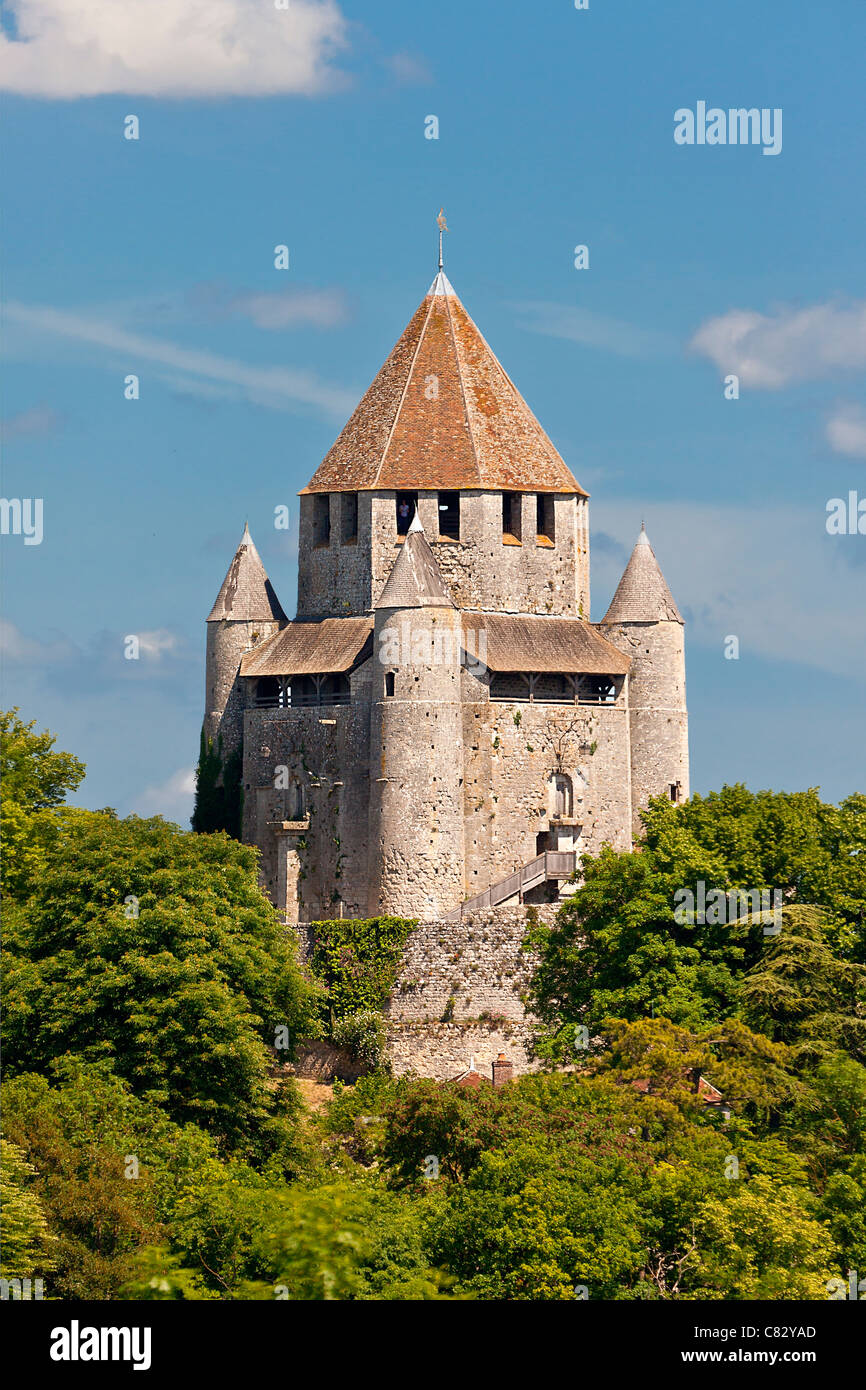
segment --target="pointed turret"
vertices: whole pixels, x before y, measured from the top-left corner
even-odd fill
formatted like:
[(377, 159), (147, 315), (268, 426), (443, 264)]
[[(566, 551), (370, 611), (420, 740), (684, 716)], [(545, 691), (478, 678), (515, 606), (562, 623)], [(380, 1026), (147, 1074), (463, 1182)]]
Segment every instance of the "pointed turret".
[(414, 912), (433, 918), (455, 909), (464, 897), (464, 836), (462, 784), (461, 615), (448, 591), (416, 512), (375, 608), (372, 677), (369, 839), (370, 857), (370, 914)]
[(652, 796), (664, 795), (678, 803), (689, 796), (688, 730), (685, 685), (684, 623), (643, 528), (601, 626), (605, 637), (631, 658), (628, 682), (632, 825), (635, 836), (641, 832), (639, 812)]
[(683, 621), (657, 561), (643, 524), (640, 533), (628, 563), (602, 623), (609, 624), (628, 622)]
[(420, 607), (455, 607), (453, 599), (444, 582), (416, 511), (390, 575), (376, 604), (375, 609), (404, 609)]
[(206, 738), (216, 746), (221, 738), (224, 760), (240, 747), (243, 735), (244, 694), (239, 678), (240, 661), (244, 652), (280, 630), (287, 621), (246, 524), (243, 535), (207, 620), (206, 695), (204, 731)]
[(221, 620), (240, 621), (255, 620), (285, 622), (286, 618), (251, 536), (246, 523), (243, 535), (208, 618), (208, 622)]

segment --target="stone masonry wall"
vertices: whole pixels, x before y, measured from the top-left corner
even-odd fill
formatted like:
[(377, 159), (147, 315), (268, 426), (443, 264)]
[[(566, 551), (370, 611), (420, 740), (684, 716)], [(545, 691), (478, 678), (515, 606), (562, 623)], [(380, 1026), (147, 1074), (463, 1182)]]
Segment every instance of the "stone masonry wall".
[(466, 880), (468, 897), (480, 892), (536, 855), (536, 835), (551, 828), (551, 778), (557, 770), (569, 775), (573, 788), (573, 834), (577, 846), (595, 855), (606, 842), (621, 850), (630, 847), (630, 768), (627, 693), (624, 688), (613, 706), (563, 705), (552, 703), (488, 701), (486, 691), (468, 671), (464, 671), (464, 789)]
[[(502, 492), (463, 491), (460, 495), (461, 516), (459, 541), (438, 535), (438, 492), (418, 493), (418, 514), (443, 576), (459, 608), (509, 613), (546, 614), (590, 617), (588, 504), (585, 499), (563, 494), (554, 496), (554, 543), (536, 537), (536, 494), (520, 494), (520, 544), (502, 541)], [(402, 542), (396, 531), (396, 492), (359, 492), (357, 537), (347, 543), (343, 540), (342, 519), (345, 493), (329, 494), (330, 535), (327, 544), (317, 540), (317, 496), (308, 494), (300, 498), (298, 617), (345, 616), (369, 612), (380, 596)]]
[[(421, 922), (409, 937), (394, 992), (386, 1010), (389, 1037), (388, 1054), (396, 1075), (409, 1071), (444, 1081), (468, 1068), (471, 1055), (488, 1076), (490, 1064), (501, 1051), (514, 1063), (515, 1074), (534, 1069), (531, 1045), (535, 1022), (526, 1013), (523, 1001), (535, 967), (535, 958), (521, 948), (527, 924), (527, 908), (494, 908), (468, 913), (459, 921)], [(551, 923), (558, 908), (554, 905), (537, 907), (539, 920)]]
[[(457, 921), (422, 921), (409, 935), (394, 991), (384, 1010), (388, 1032), (387, 1057), (396, 1076), (410, 1072), (439, 1081), (452, 1079), (467, 1069), (473, 1056), (479, 1071), (489, 1077), (491, 1064), (501, 1052), (513, 1063), (515, 1075), (538, 1069), (532, 1048), (536, 1021), (526, 1013), (524, 1001), (536, 963), (534, 955), (523, 950), (528, 911), (526, 907), (478, 910)], [(314, 924), (302, 923), (296, 927), (302, 961), (310, 960), (314, 945)], [(300, 1075), (318, 1074), (309, 1068), (320, 1065), (315, 1045), (304, 1048)], [(541, 922), (553, 923), (558, 906), (542, 905), (534, 910)], [(333, 1058), (326, 1057), (320, 1067), (342, 1075)]]
[(370, 733), (369, 668), (368, 663), (352, 676), (353, 704), (293, 709), (247, 709), (244, 730), (244, 839), (261, 847), (262, 880), (266, 890), (281, 912), (287, 905), (277, 900), (280, 879), (278, 855), (288, 851), (287, 838), (276, 833), (271, 824), (291, 820), (291, 790), (274, 788), (277, 767), (287, 766), (290, 780), (303, 786), (309, 826), (294, 838), (290, 851), (299, 855), (299, 918), (337, 917), (342, 900), (344, 916), (367, 916), (368, 878), (369, 737)]
[(650, 796), (669, 795), (670, 785), (680, 782), (680, 799), (685, 800), (689, 794), (688, 722), (685, 681), (684, 631), (681, 623), (666, 622), (614, 625), (603, 629), (605, 636), (631, 658), (629, 689), (633, 832), (640, 832), (639, 808), (645, 807)]

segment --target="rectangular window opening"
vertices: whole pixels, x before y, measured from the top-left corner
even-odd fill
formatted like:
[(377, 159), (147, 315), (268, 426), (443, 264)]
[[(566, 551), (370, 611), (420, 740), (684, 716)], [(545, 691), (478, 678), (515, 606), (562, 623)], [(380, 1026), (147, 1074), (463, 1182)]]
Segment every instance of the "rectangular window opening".
[(554, 495), (538, 493), (536, 497), (536, 537), (537, 543), (553, 545), (555, 541), (555, 522)]
[(330, 494), (315, 494), (313, 501), (313, 545), (317, 547), (328, 546), (330, 542)]
[(357, 540), (358, 528), (358, 493), (343, 493), (341, 499), (341, 527), (342, 533), (341, 538), (343, 544), (351, 543)]
[(417, 492), (409, 492), (401, 491), (396, 494), (396, 523), (398, 535), (407, 535), (417, 507)]
[(503, 539), (504, 543), (521, 543), (521, 516), (522, 498), (520, 493), (504, 492), (502, 498), (503, 517), (502, 521)]
[(439, 536), (450, 539), (460, 539), (460, 494), (456, 491), (443, 491), (438, 493), (438, 502)]

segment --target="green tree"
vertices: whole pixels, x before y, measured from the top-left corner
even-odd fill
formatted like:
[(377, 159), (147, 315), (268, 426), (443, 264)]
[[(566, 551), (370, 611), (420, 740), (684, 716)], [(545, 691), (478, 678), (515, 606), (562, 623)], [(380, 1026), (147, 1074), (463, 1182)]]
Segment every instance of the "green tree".
[(202, 728), (196, 776), (194, 808), (191, 820), (192, 829), (197, 833), (210, 833), (223, 831), (240, 841), (242, 833), (243, 806), (242, 751), (236, 749), (228, 758), (224, 757), (222, 734), (218, 735), (216, 747)]
[(763, 954), (743, 979), (740, 1008), (744, 1020), (773, 1038), (796, 1046), (799, 1056), (815, 1059), (841, 1048), (862, 1059), (866, 1056), (866, 967), (838, 957), (828, 941), (824, 913), (815, 907), (793, 906), (783, 910), (781, 934), (769, 940)]
[(42, 1202), (33, 1187), (36, 1169), (17, 1145), (4, 1138), (0, 1142), (0, 1208), (3, 1214), (0, 1229), (0, 1274), (5, 1279), (41, 1277), (54, 1267), (54, 1242)]
[[(792, 958), (800, 953), (799, 985), (805, 987), (819, 945), (826, 951), (822, 962), (864, 963), (866, 895), (866, 797), (850, 797), (837, 808), (820, 802), (816, 793), (752, 793), (740, 784), (678, 806), (657, 797), (642, 814), (644, 833), (634, 853), (618, 853), (608, 849), (583, 862), (584, 882), (561, 909), (553, 928), (535, 926), (528, 941), (542, 956), (533, 985), (533, 1003), (549, 1031), (544, 1051), (560, 1059), (571, 1055), (577, 1027), (598, 1028), (605, 1016), (635, 1020), (654, 1014), (693, 1030), (741, 1014), (744, 980), (753, 969), (749, 1018), (754, 1022), (763, 1004), (781, 1003)], [(817, 936), (804, 927), (797, 945), (779, 944), (768, 957), (764, 923), (757, 917), (707, 909), (704, 922), (684, 908), (686, 891), (698, 902), (702, 888), (709, 901), (713, 892), (779, 893), (786, 908), (821, 907)], [(845, 980), (846, 1021), (835, 1015), (833, 1041), (845, 1033), (847, 1044), (859, 1046), (859, 1004), (854, 1007), (856, 973)], [(805, 1012), (816, 1018), (817, 990), (811, 1004), (803, 1000)], [(786, 932), (805, 919), (788, 914)], [(774, 979), (767, 978), (762, 966), (769, 960)], [(758, 982), (762, 972), (766, 988), (762, 999)], [(836, 983), (844, 973), (833, 967)]]
[(294, 935), (283, 926), (257, 885), (257, 852), (223, 835), (197, 836), (162, 821), (67, 809), (53, 813), (40, 828), (46, 864), (26, 903), (16, 905), (7, 922), (4, 971), (6, 1067), (11, 1072), (46, 1068), (52, 1060), (70, 1052), (90, 1060), (108, 1057), (139, 1094), (160, 1102), (178, 1123), (193, 1120), (218, 1135), (231, 1149), (264, 1154), (282, 1145), (291, 1163), (297, 1103), (292, 1082), (272, 1083), (273, 1045), (279, 1028), (288, 1039), (315, 1034), (317, 993), (298, 967)]
[(85, 776), (85, 765), (71, 754), (54, 751), (55, 736), (46, 731), (35, 733), (35, 720), (25, 725), (16, 709), (0, 712), (0, 832), (3, 844), (0, 880), (4, 894), (22, 898), (29, 884), (37, 878), (44, 862), (40, 844), (34, 833), (34, 820), (40, 812), (62, 805), (68, 793), (77, 788)]

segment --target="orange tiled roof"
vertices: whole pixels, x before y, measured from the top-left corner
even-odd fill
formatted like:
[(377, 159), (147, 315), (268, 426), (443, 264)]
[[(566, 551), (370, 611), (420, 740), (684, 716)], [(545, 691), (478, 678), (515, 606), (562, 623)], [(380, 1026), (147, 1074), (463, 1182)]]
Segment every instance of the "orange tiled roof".
[(478, 489), (553, 492), (586, 495), (472, 321), (441, 271), (403, 334), (304, 492), (398, 490)]

